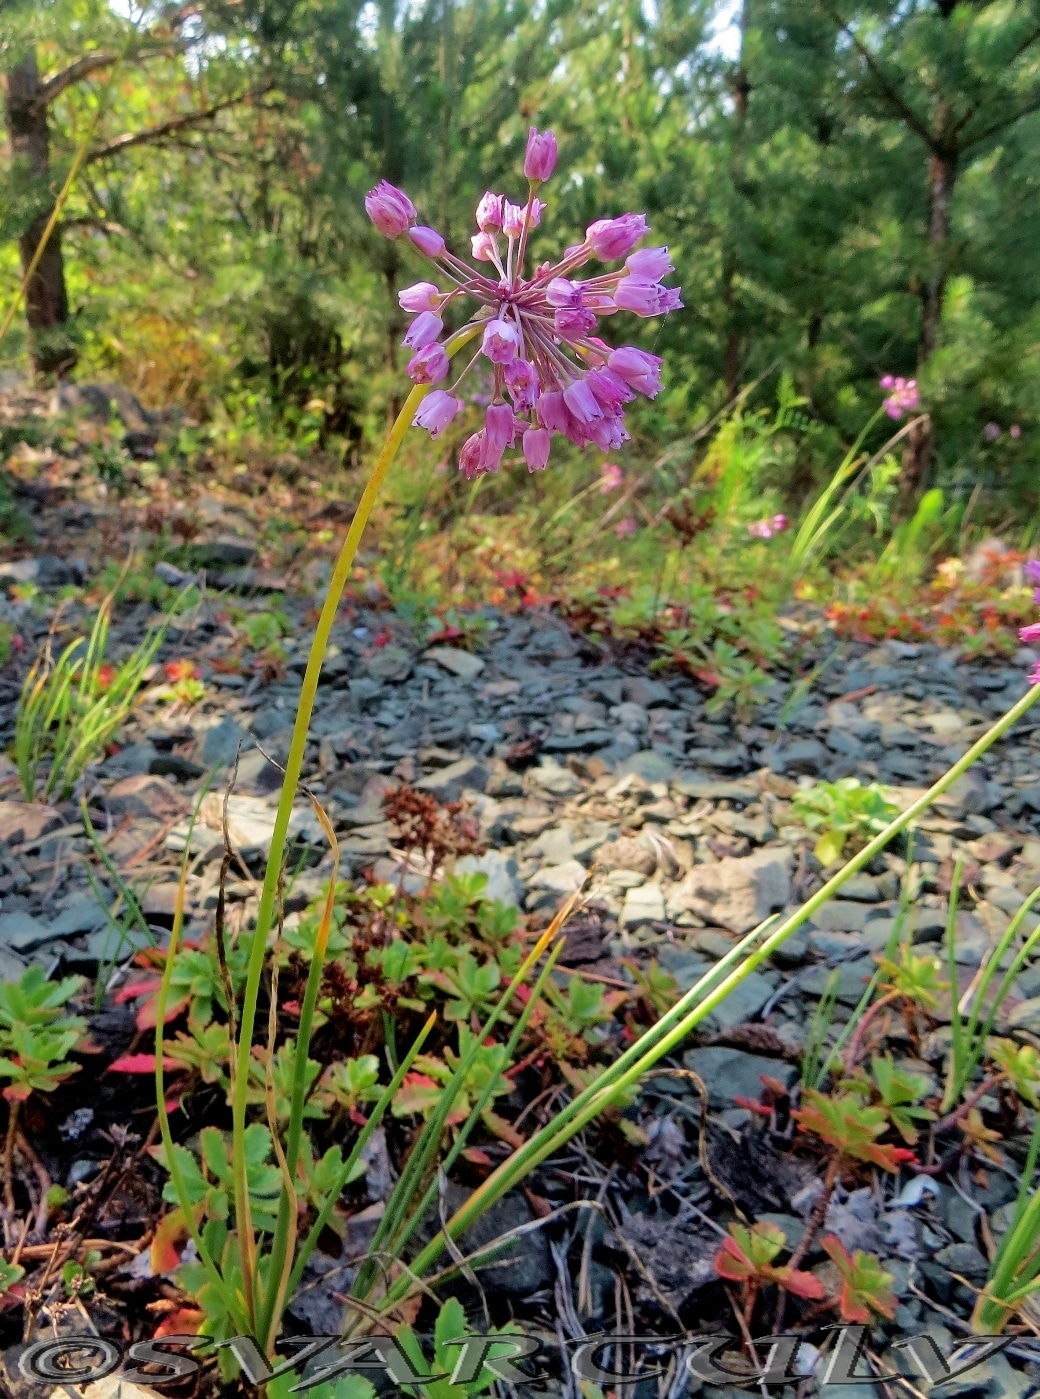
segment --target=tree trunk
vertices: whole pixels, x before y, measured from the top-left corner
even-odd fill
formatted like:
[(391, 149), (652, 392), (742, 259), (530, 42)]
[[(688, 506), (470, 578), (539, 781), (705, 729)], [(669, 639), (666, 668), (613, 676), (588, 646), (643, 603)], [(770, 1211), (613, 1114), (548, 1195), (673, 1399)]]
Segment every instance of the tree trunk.
[[(918, 373), (939, 346), (943, 303), (949, 276), (949, 247), (952, 201), (958, 171), (956, 152), (933, 151), (929, 158), (928, 271), (921, 295), (922, 309), (917, 358)], [(900, 492), (905, 499), (915, 494), (923, 484), (934, 453), (934, 440), (930, 418), (926, 418), (909, 433), (902, 461)]]
[[(36, 373), (65, 373), (75, 365), (76, 356), (67, 333), (69, 309), (61, 247), (60, 226), (55, 226), (27, 288), (25, 308), (30, 337), (30, 352)], [(40, 85), (36, 56), (33, 50), (6, 74), (5, 115), (14, 163), (22, 163), (33, 182), (44, 183), (49, 173), (49, 140), (46, 105), (38, 101)], [(23, 277), (28, 271), (47, 226), (51, 210), (46, 208), (34, 218), (18, 239)]]
[(739, 321), (736, 281), (738, 273), (737, 229), (739, 194), (742, 163), (742, 147), (746, 124), (751, 83), (745, 63), (747, 34), (750, 21), (750, 0), (743, 0), (740, 16), (740, 52), (732, 86), (733, 119), (729, 155), (730, 200), (729, 227), (726, 231), (722, 273), (723, 297), (727, 327), (724, 370), (727, 400), (732, 402), (739, 393), (742, 374), (742, 333)]

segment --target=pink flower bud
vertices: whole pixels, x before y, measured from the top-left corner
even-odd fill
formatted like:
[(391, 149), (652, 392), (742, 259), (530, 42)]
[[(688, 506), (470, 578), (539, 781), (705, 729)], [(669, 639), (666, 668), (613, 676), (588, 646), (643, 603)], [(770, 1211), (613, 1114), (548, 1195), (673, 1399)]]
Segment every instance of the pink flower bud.
[(413, 244), (426, 256), (432, 259), (442, 256), (446, 249), (445, 240), (437, 231), (427, 226), (417, 226), (409, 229), (409, 237)]
[(608, 368), (589, 370), (585, 376), (586, 382), (604, 411), (615, 412), (625, 403), (632, 400), (635, 396), (634, 392), (624, 380), (614, 371)]
[(540, 394), (536, 406), (536, 415), (540, 424), (551, 432), (566, 433), (570, 425), (570, 417), (562, 392), (554, 390)]
[(665, 290), (660, 284), (640, 277), (628, 276), (621, 279), (614, 291), (614, 301), (618, 309), (630, 311), (644, 318), (661, 314)]
[(443, 390), (433, 390), (422, 403), (413, 420), (413, 425), (424, 428), (435, 438), (447, 427), (464, 405), (462, 400)]
[(623, 347), (610, 353), (607, 366), (612, 370), (632, 388), (650, 398), (654, 398), (661, 389), (660, 369), (663, 362), (659, 357), (634, 347)]
[(492, 235), (483, 232), (471, 237), (472, 256), (476, 261), (490, 262), (494, 261), (495, 253), (495, 245)]
[(675, 268), (668, 262), (668, 247), (659, 247), (639, 250), (627, 258), (625, 266), (628, 273), (658, 282)]
[(417, 217), (416, 209), (406, 194), (383, 179), (365, 198), (365, 208), (372, 222), (379, 231), (389, 238), (398, 238)]
[(497, 364), (506, 364), (517, 356), (520, 338), (515, 328), (509, 322), (499, 319), (495, 319), (488, 322), (483, 334), (482, 349), (487, 358)]
[(550, 178), (554, 170), (558, 156), (556, 137), (552, 132), (539, 133), (533, 126), (529, 131), (524, 164), (524, 176), (531, 181), (542, 182)]
[(626, 214), (614, 219), (598, 220), (589, 226), (586, 232), (586, 243), (601, 261), (611, 261), (627, 256), (648, 231), (645, 214)]
[(437, 342), (422, 348), (409, 362), (406, 369), (408, 375), (416, 384), (434, 384), (440, 382), (447, 376), (450, 366), (449, 358), (443, 346)]
[(1026, 626), (1020, 629), (1019, 634), (1020, 640), (1027, 645), (1031, 645), (1034, 643), (1040, 643), (1040, 623), (1035, 623)]
[(637, 532), (638, 526), (636, 520), (632, 517), (627, 517), (619, 521), (615, 528), (615, 533), (618, 539), (623, 539), (632, 535)]
[(534, 366), (523, 358), (517, 358), (506, 364), (504, 372), (505, 382), (513, 402), (514, 409), (518, 412), (528, 412), (534, 407), (538, 389), (538, 376)]
[[(520, 236), (524, 225), (524, 218), (528, 206), (513, 204), (504, 200), (502, 224), (503, 231), (507, 237), (516, 238)], [(528, 227), (532, 229), (539, 226), (546, 204), (535, 197), (531, 202), (531, 209)]]
[(618, 449), (630, 439), (621, 416), (604, 415), (604, 416), (586, 425), (589, 438), (603, 451), (612, 451)]
[(544, 470), (550, 454), (551, 433), (544, 428), (535, 428), (531, 427), (524, 432), (522, 442), (524, 456), (529, 472)]
[(442, 300), (442, 294), (434, 284), (427, 282), (420, 282), (399, 292), (399, 306), (407, 312), (412, 313), (438, 310)]
[(503, 221), (504, 197), (487, 191), (481, 198), (476, 208), (476, 222), (479, 229), (487, 233), (489, 229), (502, 227)]
[(608, 494), (622, 486), (624, 479), (622, 468), (615, 463), (604, 463), (601, 469), (600, 491), (604, 494)]
[(402, 342), (405, 347), (415, 350), (423, 349), (438, 339), (443, 329), (443, 323), (440, 317), (430, 311), (424, 311), (417, 315), (408, 330)]
[(549, 305), (555, 308), (569, 308), (580, 307), (582, 303), (582, 296), (581, 285), (565, 278), (554, 278), (546, 285), (545, 294)]

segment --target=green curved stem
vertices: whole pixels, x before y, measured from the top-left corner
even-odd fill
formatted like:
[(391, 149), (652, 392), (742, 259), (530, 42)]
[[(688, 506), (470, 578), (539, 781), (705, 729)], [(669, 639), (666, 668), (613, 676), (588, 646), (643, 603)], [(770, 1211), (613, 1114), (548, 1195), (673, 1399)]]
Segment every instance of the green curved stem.
[[(429, 390), (428, 385), (417, 385), (410, 391), (372, 470), (336, 562), (313, 637), (301, 689), (274, 826), (249, 959), (241, 1011), (232, 1112), (232, 1156), (236, 1222), (244, 1271), (252, 1254), (243, 1225), (249, 1218), (245, 1160), (246, 1092), (258, 996), (269, 934), (272, 928), (290, 818), (301, 773), (322, 663), (359, 544), (381, 489), (415, 413)], [(450, 356), (479, 333), (479, 326), (458, 333), (444, 345)], [(298, 1041), (296, 1054), (306, 1060), (309, 1045)], [(249, 1318), (255, 1329), (257, 1315)]]

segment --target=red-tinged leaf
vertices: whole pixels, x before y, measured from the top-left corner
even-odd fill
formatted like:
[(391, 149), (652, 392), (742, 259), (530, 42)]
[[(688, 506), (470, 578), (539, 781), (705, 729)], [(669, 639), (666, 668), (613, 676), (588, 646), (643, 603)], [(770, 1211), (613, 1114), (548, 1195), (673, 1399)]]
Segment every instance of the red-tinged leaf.
[(160, 1220), (152, 1240), (150, 1251), (150, 1263), (154, 1274), (166, 1274), (171, 1272), (181, 1264), (181, 1246), (189, 1235), (186, 1219), (182, 1210), (177, 1208)]
[(767, 1117), (771, 1116), (772, 1109), (765, 1104), (757, 1100), (737, 1095), (733, 1098), (736, 1105), (756, 1115)]
[(505, 1119), (498, 1114), (486, 1108), (482, 1115), (482, 1120), (494, 1135), (516, 1149), (523, 1146), (526, 1139)]
[(147, 993), (157, 990), (160, 984), (160, 978), (153, 976), (139, 978), (129, 981), (114, 991), (112, 999), (117, 1004), (122, 1004), (140, 997)]
[(188, 1307), (179, 1307), (165, 1316), (155, 1329), (154, 1334), (155, 1338), (170, 1335), (198, 1335), (206, 1318), (204, 1312)]
[(28, 1085), (22, 1084), (11, 1084), (3, 1089), (3, 1097), (9, 1102), (24, 1102), (30, 1097), (32, 1090)]
[[(122, 1056), (111, 1063), (105, 1071), (111, 1071), (136, 1074), (144, 1074), (155, 1073), (155, 1054), (137, 1053)], [(178, 1069), (182, 1067), (176, 1059), (163, 1055), (163, 1068), (167, 1071)]]
[(777, 1270), (776, 1281), (786, 1290), (797, 1296), (810, 1300), (821, 1300), (825, 1295), (825, 1289), (821, 1281), (811, 1273), (785, 1267)]
[(890, 1286), (895, 1280), (894, 1276), (882, 1269), (879, 1259), (858, 1249), (851, 1255), (835, 1235), (826, 1235), (822, 1241), (822, 1246), (837, 1268), (843, 1280), (838, 1304), (842, 1320), (852, 1323), (868, 1323), (871, 1311), (890, 1320), (895, 1314), (897, 1299)]
[[(139, 1009), (135, 1021), (138, 1030), (143, 1032), (157, 1027), (157, 998), (150, 998)], [(164, 1020), (164, 1024), (168, 1024), (188, 1008), (190, 1004), (190, 996), (186, 995), (177, 1001), (167, 1004)]]
[(461, 1154), (466, 1160), (475, 1165), (485, 1167), (489, 1169), (493, 1167), (493, 1160), (486, 1152), (479, 1148), (473, 1147), (467, 1147), (462, 1150)]
[(755, 1269), (740, 1251), (734, 1240), (727, 1239), (715, 1256), (713, 1263), (716, 1273), (724, 1279), (737, 1282), (743, 1282), (755, 1275)]

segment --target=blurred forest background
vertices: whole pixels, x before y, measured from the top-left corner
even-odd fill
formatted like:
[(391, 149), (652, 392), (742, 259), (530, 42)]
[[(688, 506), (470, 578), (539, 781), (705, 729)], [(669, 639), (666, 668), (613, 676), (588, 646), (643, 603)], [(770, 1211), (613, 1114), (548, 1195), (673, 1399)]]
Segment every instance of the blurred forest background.
[(149, 406), (180, 405), (197, 422), (247, 418), (357, 459), (382, 432), (403, 378), (396, 290), (423, 274), (416, 254), (377, 235), (363, 214), (363, 193), (381, 176), (409, 190), (423, 217), (458, 245), (472, 232), (472, 208), (485, 187), (515, 193), (528, 124), (555, 129), (562, 153), (541, 235), (548, 250), (579, 239), (588, 221), (628, 210), (647, 212), (656, 240), (670, 244), (688, 310), (627, 336), (666, 356), (666, 392), (638, 420), (651, 447), (691, 441), (730, 402), (774, 406), (781, 374), (812, 431), (773, 462), (778, 504), (803, 501), (878, 407), (882, 374), (916, 377), (929, 420), (903, 443), (892, 495), (913, 500), (927, 487), (1029, 521), (1040, 501), (1040, 168), (1040, 0), (458, 0), (191, 0), (136, 9), (131, 0), (4, 0), (0, 20), (8, 141), (0, 186), (0, 293), (7, 307), (80, 145), (85, 157), (28, 306), (0, 347), (0, 367), (123, 382)]

